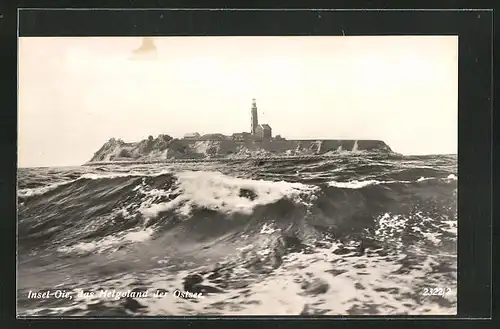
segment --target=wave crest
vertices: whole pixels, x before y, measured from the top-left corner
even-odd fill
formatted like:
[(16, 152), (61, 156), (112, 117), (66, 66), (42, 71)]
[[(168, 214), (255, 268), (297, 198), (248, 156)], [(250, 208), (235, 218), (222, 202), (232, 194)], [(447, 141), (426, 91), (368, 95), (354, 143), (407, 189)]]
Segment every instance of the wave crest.
[(300, 183), (276, 182), (246, 179), (230, 177), (217, 172), (190, 171), (176, 174), (177, 180), (177, 188), (173, 191), (178, 193), (177, 197), (173, 200), (159, 204), (153, 204), (141, 209), (141, 213), (147, 217), (155, 217), (161, 212), (177, 208), (182, 215), (188, 216), (193, 208), (198, 207), (227, 214), (238, 213), (250, 215), (255, 207), (274, 203), (283, 198), (288, 198), (298, 203), (305, 202), (305, 198), (319, 189), (318, 187), (306, 185)]

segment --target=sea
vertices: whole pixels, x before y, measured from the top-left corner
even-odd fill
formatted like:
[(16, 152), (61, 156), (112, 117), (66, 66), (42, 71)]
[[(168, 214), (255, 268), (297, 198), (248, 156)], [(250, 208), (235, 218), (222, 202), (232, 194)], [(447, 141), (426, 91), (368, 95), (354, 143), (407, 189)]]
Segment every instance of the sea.
[(42, 168), (18, 168), (18, 223), (17, 316), (96, 317), (171, 316), (221, 316), (386, 315), (436, 315), (457, 314), (457, 155), (404, 156), (388, 154), (340, 154), (332, 159), (243, 160), (221, 162), (112, 165)]

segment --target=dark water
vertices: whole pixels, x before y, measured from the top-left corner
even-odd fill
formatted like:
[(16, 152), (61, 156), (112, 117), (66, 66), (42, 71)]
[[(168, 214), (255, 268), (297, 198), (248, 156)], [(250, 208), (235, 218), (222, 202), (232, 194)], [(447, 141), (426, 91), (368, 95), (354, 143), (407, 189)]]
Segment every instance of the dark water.
[[(330, 160), (271, 162), (254, 161), (222, 163), (19, 169), (18, 178), (18, 315), (77, 315), (100, 316), (156, 315), (194, 315), (405, 314), (456, 314), (456, 255), (457, 233), (456, 197), (457, 187), (456, 156), (346, 156)], [(176, 298), (175, 289), (200, 293), (202, 298)], [(30, 293), (49, 292), (49, 297), (29, 298)]]

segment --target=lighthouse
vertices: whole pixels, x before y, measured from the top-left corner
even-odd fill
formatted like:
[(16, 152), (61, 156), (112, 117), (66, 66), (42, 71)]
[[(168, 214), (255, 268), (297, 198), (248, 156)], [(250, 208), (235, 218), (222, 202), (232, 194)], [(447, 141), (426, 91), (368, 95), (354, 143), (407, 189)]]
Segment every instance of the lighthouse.
[(254, 99), (252, 99), (251, 118), (251, 134), (255, 136), (256, 134), (256, 130), (258, 126), (258, 115), (257, 111), (256, 100)]

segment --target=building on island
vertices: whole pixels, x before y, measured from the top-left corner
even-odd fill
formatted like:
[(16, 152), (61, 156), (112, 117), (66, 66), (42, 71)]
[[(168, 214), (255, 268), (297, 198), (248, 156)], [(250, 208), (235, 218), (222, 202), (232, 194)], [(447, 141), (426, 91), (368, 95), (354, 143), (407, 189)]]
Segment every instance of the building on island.
[(240, 133), (233, 133), (231, 137), (232, 137), (233, 140), (250, 140), (252, 138), (252, 134), (247, 132), (242, 132)]
[[(222, 141), (226, 140), (245, 141), (251, 141), (268, 140), (272, 139), (272, 128), (267, 124), (259, 124), (258, 117), (258, 111), (255, 99), (252, 99), (251, 116), (251, 128), (250, 132), (246, 132), (234, 133), (229, 136), (219, 133), (212, 133), (201, 135), (198, 132), (188, 133), (183, 136), (183, 140), (196, 141)], [(283, 139), (278, 134), (277, 139)]]
[(256, 134), (257, 138), (262, 139), (271, 139), (272, 137), (272, 132), (271, 127), (267, 124), (257, 125)]
[(196, 140), (200, 138), (200, 134), (197, 132), (193, 132), (195, 133), (191, 133), (185, 134), (183, 138), (187, 140)]
[(267, 124), (263, 124), (259, 125), (258, 122), (258, 114), (257, 110), (256, 101), (255, 99), (252, 100), (251, 117), (251, 134), (255, 137), (259, 139), (268, 139), (272, 138), (272, 131), (271, 127)]

